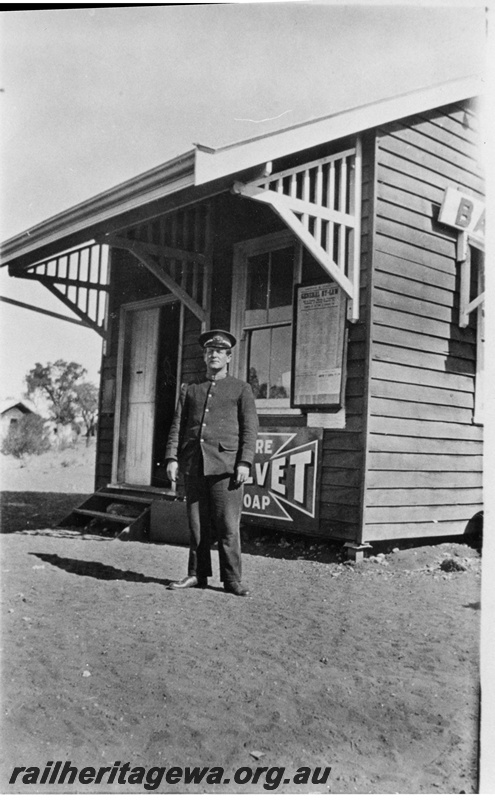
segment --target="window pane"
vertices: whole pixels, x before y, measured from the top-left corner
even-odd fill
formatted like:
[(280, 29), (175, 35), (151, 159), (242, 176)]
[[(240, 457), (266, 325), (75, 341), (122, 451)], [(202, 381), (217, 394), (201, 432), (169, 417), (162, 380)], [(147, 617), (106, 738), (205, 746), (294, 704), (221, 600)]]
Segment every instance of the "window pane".
[(302, 267), (302, 282), (305, 283), (315, 283), (313, 284), (328, 282), (331, 278), (309, 252), (304, 248), (303, 252)]
[(259, 399), (272, 398), (289, 398), (290, 394), (291, 366), (291, 354), (292, 326), (273, 327), (250, 331), (250, 351), (248, 369), (248, 381), (252, 387), (254, 396)]
[(255, 398), (266, 398), (269, 378), (270, 343), (271, 333), (269, 328), (251, 331), (250, 342), (250, 349), (248, 369), (248, 381), (251, 386)]
[(275, 327), (272, 331), (270, 357), (270, 387), (269, 398), (288, 398), (290, 394), (291, 362), (291, 334), (292, 330), (291, 326)]
[(292, 305), (294, 262), (294, 246), (274, 251), (271, 254), (271, 271), (270, 300), (269, 307), (274, 308), (283, 306)]
[(262, 253), (262, 254), (250, 257), (248, 260), (248, 273), (247, 302), (246, 309), (249, 310), (267, 309), (268, 284), (269, 266), (269, 253)]

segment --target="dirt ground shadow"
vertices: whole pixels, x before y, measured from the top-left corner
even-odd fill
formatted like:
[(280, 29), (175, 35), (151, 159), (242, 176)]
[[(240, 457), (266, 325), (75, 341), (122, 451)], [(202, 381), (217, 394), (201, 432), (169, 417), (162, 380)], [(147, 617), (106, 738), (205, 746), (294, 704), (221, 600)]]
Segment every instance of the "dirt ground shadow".
[(49, 492), (13, 492), (9, 491), (0, 493), (0, 533), (6, 533), (18, 531), (55, 527), (74, 507), (78, 505), (86, 498), (87, 494), (73, 494)]

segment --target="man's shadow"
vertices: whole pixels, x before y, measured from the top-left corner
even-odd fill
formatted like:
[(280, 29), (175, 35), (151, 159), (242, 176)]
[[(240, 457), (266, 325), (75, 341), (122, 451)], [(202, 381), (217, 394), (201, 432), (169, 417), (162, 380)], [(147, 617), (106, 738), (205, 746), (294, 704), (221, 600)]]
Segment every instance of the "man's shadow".
[[(55, 554), (39, 553), (32, 552), (28, 554), (35, 556), (41, 560), (46, 562), (69, 573), (94, 578), (100, 580), (112, 581), (113, 580), (144, 583), (154, 583), (167, 588), (178, 579), (161, 579), (152, 577), (136, 572), (129, 570), (123, 570), (95, 561), (88, 561), (70, 558), (63, 558)], [(206, 590), (213, 591), (224, 591), (218, 587), (208, 586)]]
[(168, 587), (173, 581), (168, 579), (161, 579), (152, 577), (136, 572), (129, 570), (122, 570), (109, 565), (96, 561), (88, 561), (70, 558), (63, 558), (55, 554), (39, 553), (29, 553), (41, 560), (49, 563), (54, 566), (64, 570), (69, 573), (94, 578), (99, 580), (136, 582), (143, 583), (155, 583), (164, 587)]

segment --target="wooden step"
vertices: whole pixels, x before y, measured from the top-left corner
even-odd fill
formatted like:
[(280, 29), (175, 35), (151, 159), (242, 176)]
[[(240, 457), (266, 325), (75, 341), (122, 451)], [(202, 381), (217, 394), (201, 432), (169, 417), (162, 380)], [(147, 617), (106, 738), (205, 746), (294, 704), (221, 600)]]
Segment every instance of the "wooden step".
[(145, 486), (125, 484), (110, 484), (106, 486), (106, 490), (109, 490), (117, 492), (121, 491), (134, 496), (138, 496), (139, 494), (143, 494), (151, 496), (155, 499), (158, 496), (165, 499), (175, 499), (178, 495), (178, 493), (170, 488), (162, 488), (150, 486)]
[(104, 512), (88, 509), (76, 508), (74, 513), (93, 518), (102, 519), (121, 524), (126, 525), (135, 521), (138, 518), (134, 516), (122, 516)]
[(100, 498), (109, 499), (115, 502), (131, 503), (135, 503), (145, 505), (149, 505), (153, 502), (153, 498), (147, 498), (132, 496), (134, 495), (103, 492), (98, 492), (93, 495), (94, 498)]
[[(111, 486), (106, 486), (103, 491), (97, 492), (86, 498), (80, 506), (75, 508), (59, 523), (57, 527), (74, 527), (87, 529), (88, 525), (91, 521), (104, 523), (108, 526), (112, 526), (114, 538), (124, 541), (145, 541), (149, 539), (150, 514), (151, 506), (156, 497), (156, 493), (149, 493), (147, 497), (143, 490), (137, 497), (134, 493), (134, 487)], [(134, 517), (127, 514), (113, 514), (107, 510), (113, 504), (118, 509), (118, 505), (125, 506), (120, 510), (127, 511), (126, 505), (132, 506), (129, 510), (135, 512)], [(95, 506), (100, 509), (106, 510), (96, 510)]]

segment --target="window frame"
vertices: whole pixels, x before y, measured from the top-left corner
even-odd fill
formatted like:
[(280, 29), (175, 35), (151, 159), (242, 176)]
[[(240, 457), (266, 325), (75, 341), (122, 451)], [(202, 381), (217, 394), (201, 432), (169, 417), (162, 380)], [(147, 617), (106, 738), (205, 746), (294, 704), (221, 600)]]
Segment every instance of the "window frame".
[[(234, 246), (234, 262), (232, 295), (231, 330), (238, 340), (238, 345), (233, 351), (231, 366), (231, 373), (246, 381), (249, 344), (249, 332), (253, 330), (278, 327), (288, 325), (286, 320), (246, 325), (245, 316), (246, 311), (248, 276), (248, 259), (257, 255), (287, 248), (293, 245), (294, 254), (293, 286), (300, 282), (302, 267), (302, 245), (290, 231), (287, 230), (243, 241)], [(256, 400), (256, 405), (259, 411), (268, 415), (289, 415), (299, 416), (303, 412), (298, 408), (291, 408), (290, 396), (286, 398), (266, 398)], [(290, 325), (293, 333), (293, 307), (291, 303), (291, 310)]]

